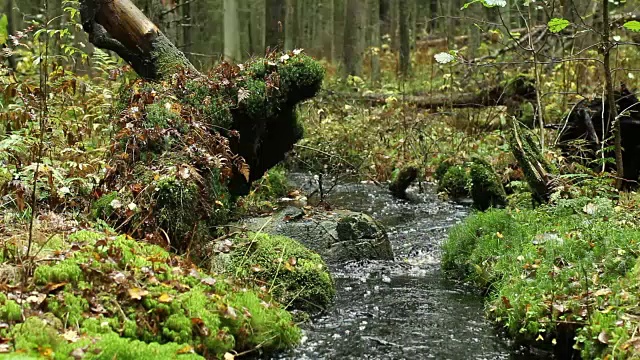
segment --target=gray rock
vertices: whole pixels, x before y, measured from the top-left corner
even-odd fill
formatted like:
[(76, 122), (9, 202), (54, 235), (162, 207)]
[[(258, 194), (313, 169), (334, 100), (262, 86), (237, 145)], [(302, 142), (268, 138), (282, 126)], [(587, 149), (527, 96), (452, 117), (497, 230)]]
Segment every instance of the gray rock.
[(293, 207), (288, 207), (269, 217), (245, 219), (242, 224), (252, 231), (257, 231), (286, 236), (297, 240), (310, 249), (320, 254), (326, 262), (331, 263), (355, 260), (393, 260), (393, 251), (385, 230), (381, 224), (368, 215), (361, 213), (343, 210), (317, 214), (310, 218), (305, 218), (303, 210)]

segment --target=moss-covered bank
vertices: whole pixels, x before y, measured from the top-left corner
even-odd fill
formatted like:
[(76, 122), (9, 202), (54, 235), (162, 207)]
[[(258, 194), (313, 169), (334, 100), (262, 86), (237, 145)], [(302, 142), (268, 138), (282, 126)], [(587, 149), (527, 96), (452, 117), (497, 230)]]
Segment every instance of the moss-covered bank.
[(448, 240), (444, 245), (443, 268), (456, 277), (469, 280), (486, 290), (488, 314), (512, 336), (527, 343), (554, 348), (561, 356), (567, 356), (574, 345), (584, 359), (618, 358), (637, 358), (640, 354), (636, 344), (640, 344), (637, 289), (640, 284), (638, 258), (640, 254), (640, 231), (635, 224), (635, 214), (603, 198), (571, 200), (559, 200), (557, 206), (542, 207), (535, 210), (493, 210), (473, 215), (462, 224), (452, 229)]
[(39, 260), (32, 274), (24, 284), (29, 284), (25, 292), (19, 285), (17, 279), (5, 286), (6, 291), (0, 295), (0, 326), (0, 336), (10, 342), (11, 358), (18, 356), (42, 356), (58, 359), (71, 359), (82, 353), (85, 359), (121, 359), (222, 358), (224, 354), (255, 350), (269, 352), (290, 348), (299, 342), (300, 334), (290, 315), (266, 290), (247, 282), (239, 283), (230, 277), (204, 271), (182, 257), (172, 255), (161, 248), (123, 236), (115, 236), (89, 231), (79, 231), (66, 238), (55, 236), (39, 253)]

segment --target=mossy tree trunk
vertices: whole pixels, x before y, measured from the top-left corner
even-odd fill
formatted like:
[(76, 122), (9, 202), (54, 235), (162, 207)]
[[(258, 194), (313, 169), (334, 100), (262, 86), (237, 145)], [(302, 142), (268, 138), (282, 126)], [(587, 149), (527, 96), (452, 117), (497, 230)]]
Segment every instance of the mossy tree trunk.
[(89, 35), (90, 42), (98, 47), (115, 52), (132, 66), (135, 71), (143, 78), (150, 80), (158, 80), (183, 68), (196, 72), (193, 66), (179, 49), (159, 30), (155, 24), (151, 21), (129, 0), (82, 0), (80, 5), (83, 26)]

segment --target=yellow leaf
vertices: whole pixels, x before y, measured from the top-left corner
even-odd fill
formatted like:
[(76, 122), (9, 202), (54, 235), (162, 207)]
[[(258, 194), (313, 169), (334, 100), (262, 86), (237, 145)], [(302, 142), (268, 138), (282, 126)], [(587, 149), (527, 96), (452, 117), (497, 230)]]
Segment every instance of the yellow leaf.
[(498, 233), (497, 231), (496, 236), (501, 239), (504, 237), (503, 234), (502, 235), (499, 231)]
[(194, 353), (194, 349), (193, 347), (189, 345), (185, 345), (177, 351), (177, 354), (181, 354)]
[(164, 303), (170, 303), (173, 299), (174, 298), (170, 295), (166, 293), (162, 293), (158, 299), (159, 302)]
[(48, 347), (44, 349), (39, 353), (44, 357), (51, 357), (53, 355), (53, 351), (50, 347)]
[(144, 296), (148, 295), (148, 291), (138, 288), (130, 288), (129, 290), (128, 288), (128, 293), (131, 298), (137, 300), (141, 300), (143, 296)]

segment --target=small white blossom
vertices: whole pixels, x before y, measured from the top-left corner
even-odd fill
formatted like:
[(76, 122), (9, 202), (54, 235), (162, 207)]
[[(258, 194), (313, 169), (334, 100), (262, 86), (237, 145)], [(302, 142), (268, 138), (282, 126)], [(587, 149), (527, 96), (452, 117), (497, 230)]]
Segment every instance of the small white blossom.
[(441, 52), (439, 53), (434, 55), (434, 59), (439, 63), (442, 64), (446, 64), (451, 62), (455, 60), (455, 57), (449, 53), (447, 52)]
[(303, 50), (304, 49), (294, 49), (293, 52), (294, 55), (296, 55), (300, 54)]
[(280, 59), (281, 62), (284, 62), (290, 58), (288, 54), (285, 54), (281, 56)]
[(128, 207), (129, 210), (134, 211), (137, 207), (138, 206), (134, 203), (129, 203), (127, 207)]
[(486, 4), (489, 6), (494, 6), (505, 7), (507, 4), (506, 0), (485, 0)]

